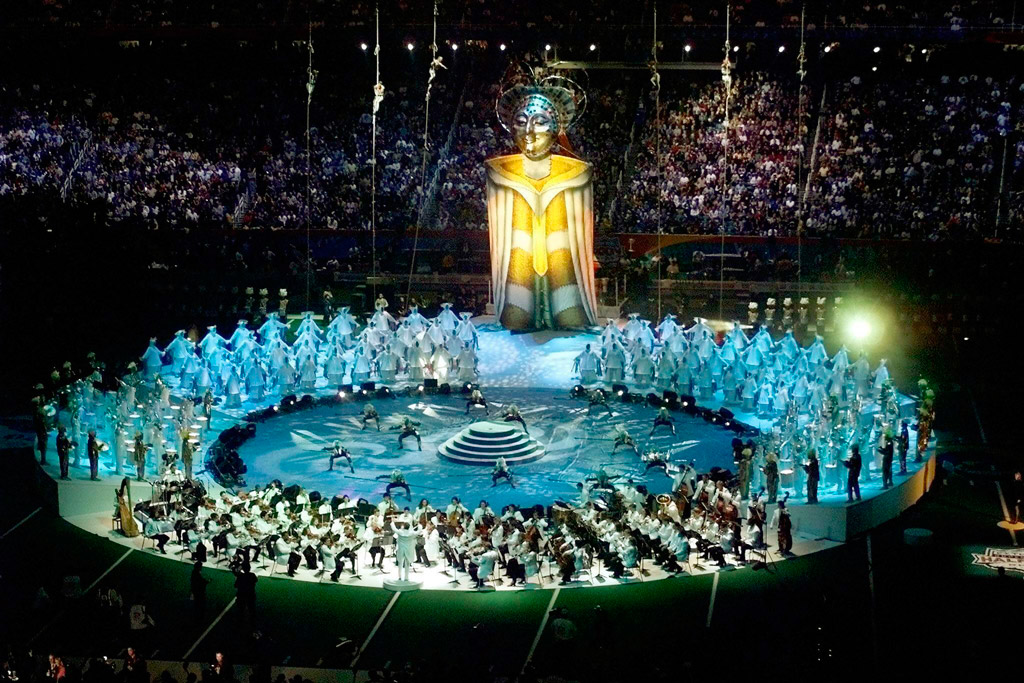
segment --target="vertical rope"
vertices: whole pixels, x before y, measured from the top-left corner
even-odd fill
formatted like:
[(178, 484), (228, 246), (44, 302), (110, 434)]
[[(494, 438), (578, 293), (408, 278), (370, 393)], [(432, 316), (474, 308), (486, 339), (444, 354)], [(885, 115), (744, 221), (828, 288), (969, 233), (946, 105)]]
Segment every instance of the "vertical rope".
[(657, 305), (658, 309), (657, 318), (660, 322), (662, 318), (662, 210), (663, 179), (664, 175), (660, 143), (661, 131), (660, 106), (660, 74), (657, 69), (657, 6), (655, 1), (653, 9), (653, 34), (651, 67), (653, 72), (651, 80), (654, 87), (655, 105), (655, 148), (657, 168), (657, 180), (655, 185), (657, 189), (657, 259), (658, 263), (657, 274)]
[(376, 172), (377, 161), (376, 148), (377, 126), (377, 115), (380, 104), (384, 97), (384, 87), (380, 79), (380, 61), (379, 56), (380, 52), (379, 31), (379, 5), (375, 8), (376, 30), (376, 39), (374, 51), (376, 80), (373, 89), (374, 94), (372, 106), (371, 170), (371, 238), (372, 242), (371, 265), (372, 286), (374, 299), (377, 299), (377, 291), (376, 226)]
[(806, 73), (805, 66), (806, 59), (805, 46), (805, 18), (806, 4), (803, 4), (801, 12), (801, 22), (800, 45), (798, 57), (798, 103), (797, 136), (800, 146), (797, 151), (797, 179), (798, 209), (796, 230), (797, 234), (798, 258), (798, 297), (802, 297), (802, 241), (804, 210), (804, 194), (799, 190), (802, 186), (802, 166), (804, 150), (803, 145), (804, 138), (802, 133), (803, 117), (803, 105), (804, 95), (803, 84)]
[(442, 58), (438, 57), (437, 36), (438, 6), (437, 0), (435, 0), (433, 10), (433, 30), (431, 48), (432, 57), (428, 71), (428, 78), (425, 99), (425, 111), (420, 193), (420, 206), (415, 227), (414, 242), (411, 258), (406, 297), (406, 303), (410, 302), (412, 281), (415, 270), (415, 264), (418, 247), (418, 238), (420, 227), (419, 217), (426, 202), (426, 173), (428, 162), (430, 145), (429, 138), (429, 114), (432, 85), (438, 67), (446, 68), (442, 62)]
[(725, 100), (723, 142), (722, 201), (720, 234), (721, 232), (719, 260), (720, 264), (718, 320), (723, 320), (724, 274), (724, 264), (725, 236), (728, 194), (729, 142), (730, 116), (729, 112), (732, 82), (730, 57), (731, 47), (729, 38), (730, 24), (730, 4), (726, 2), (726, 34), (724, 47), (725, 57), (722, 66), (722, 76), (725, 89)]
[(312, 310), (311, 292), (312, 270), (311, 243), (311, 176), (312, 172), (310, 120), (312, 96), (318, 72), (312, 68), (313, 47), (312, 40), (312, 23), (309, 23), (307, 80), (306, 133), (305, 137), (306, 147), (306, 271), (306, 310)]

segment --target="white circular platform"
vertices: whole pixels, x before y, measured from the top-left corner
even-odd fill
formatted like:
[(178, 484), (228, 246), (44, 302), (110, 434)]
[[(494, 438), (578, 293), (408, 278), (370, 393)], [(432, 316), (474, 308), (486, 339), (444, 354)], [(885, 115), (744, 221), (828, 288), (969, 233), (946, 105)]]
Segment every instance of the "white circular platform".
[(544, 456), (544, 449), (542, 445), (523, 431), (517, 422), (503, 423), (481, 421), (473, 423), (438, 447), (438, 451), (445, 459), (462, 464), (492, 466), (499, 457), (504, 457), (508, 465), (523, 464), (538, 460)]

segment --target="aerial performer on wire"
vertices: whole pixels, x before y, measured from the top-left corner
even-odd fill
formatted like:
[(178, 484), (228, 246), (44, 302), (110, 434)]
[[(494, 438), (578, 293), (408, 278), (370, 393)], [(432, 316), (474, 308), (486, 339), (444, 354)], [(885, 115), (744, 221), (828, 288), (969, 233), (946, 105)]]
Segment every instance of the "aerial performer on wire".
[[(591, 165), (573, 156), (565, 133), (585, 111), (586, 94), (578, 84), (563, 76), (545, 75), (527, 69), (518, 69), (507, 79), (497, 103), (497, 115), (502, 126), (512, 135), (520, 153), (487, 159), (487, 202), (494, 301), (497, 318), (506, 329), (580, 328), (597, 324), (593, 245), (593, 190)], [(552, 153), (559, 147), (564, 154)]]

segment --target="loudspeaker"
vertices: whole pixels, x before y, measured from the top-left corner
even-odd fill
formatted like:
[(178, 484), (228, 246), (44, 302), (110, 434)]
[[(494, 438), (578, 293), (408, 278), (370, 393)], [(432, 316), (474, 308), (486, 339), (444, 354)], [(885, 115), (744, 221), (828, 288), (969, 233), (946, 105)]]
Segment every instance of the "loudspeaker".
[(445, 395), (451, 395), (451, 387), (449, 383), (441, 383), (438, 388), (440, 394)]
[(663, 390), (663, 398), (668, 401), (675, 400), (679, 398), (677, 393), (673, 391), (667, 390)]
[(360, 386), (361, 389), (366, 391), (371, 392), (375, 391), (376, 387), (375, 382), (371, 381), (366, 381), (368, 382), (363, 382)]
[(663, 399), (656, 394), (652, 392), (647, 394), (646, 399), (649, 406), (654, 407), (661, 407), (663, 404)]
[(425, 378), (422, 382), (424, 389), (438, 389), (438, 382), (436, 378)]
[(623, 384), (613, 384), (612, 389), (612, 393), (618, 395), (624, 396), (629, 393), (627, 385)]

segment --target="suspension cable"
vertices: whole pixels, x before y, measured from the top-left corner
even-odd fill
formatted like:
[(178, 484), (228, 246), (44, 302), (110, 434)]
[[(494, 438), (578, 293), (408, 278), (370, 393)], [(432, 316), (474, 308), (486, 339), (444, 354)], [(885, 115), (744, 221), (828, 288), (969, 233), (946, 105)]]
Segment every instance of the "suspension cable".
[(380, 78), (379, 5), (375, 8), (376, 30), (376, 39), (374, 51), (375, 60), (376, 78), (373, 88), (372, 113), (371, 164), (371, 238), (372, 242), (371, 263), (371, 274), (374, 300), (377, 298), (377, 276), (376, 239), (376, 193), (377, 185), (376, 176), (377, 158), (376, 149), (377, 127), (377, 114), (384, 95), (385, 89)]
[(420, 222), (419, 218), (422, 214), (422, 209), (426, 202), (427, 187), (426, 178), (430, 146), (429, 135), (429, 116), (432, 84), (437, 74), (436, 68), (447, 68), (442, 62), (442, 58), (438, 56), (437, 35), (438, 11), (438, 2), (435, 0), (433, 8), (433, 34), (431, 46), (432, 57), (428, 71), (428, 77), (425, 98), (425, 108), (422, 159), (420, 193), (420, 210), (417, 215), (414, 237), (414, 243), (410, 262), (410, 266), (406, 297), (406, 305), (409, 305), (412, 284), (418, 247), (418, 239), (420, 228)]
[(653, 34), (651, 63), (652, 75), (651, 80), (654, 92), (655, 108), (655, 146), (657, 177), (655, 185), (657, 192), (656, 204), (657, 216), (657, 317), (658, 322), (662, 319), (662, 236), (663, 229), (662, 220), (662, 197), (664, 190), (662, 186), (664, 175), (661, 147), (660, 73), (658, 71), (657, 44), (657, 3), (653, 2)]
[(805, 43), (805, 18), (806, 4), (803, 4), (801, 12), (801, 23), (800, 44), (797, 62), (798, 93), (797, 138), (798, 142), (797, 153), (797, 181), (798, 207), (796, 229), (798, 252), (798, 269), (797, 273), (798, 283), (798, 297), (802, 297), (802, 241), (804, 214), (804, 196), (800, 189), (803, 185), (802, 181), (803, 173), (804, 140), (803, 131), (804, 116), (803, 112), (804, 96), (804, 79), (806, 75), (805, 64), (806, 60)]
[(310, 21), (307, 46), (308, 52), (307, 81), (306, 85), (307, 95), (305, 143), (306, 167), (306, 252), (305, 256), (306, 262), (306, 304), (307, 310), (312, 310), (311, 290), (312, 272), (311, 233), (311, 179), (312, 171), (311, 148), (311, 131), (310, 120), (312, 95), (314, 90), (318, 72), (312, 68), (312, 62), (314, 50), (312, 40), (312, 25)]
[(730, 102), (732, 81), (730, 55), (731, 51), (730, 38), (730, 4), (726, 2), (726, 34), (724, 48), (725, 55), (722, 65), (722, 78), (725, 91), (724, 112), (723, 149), (722, 189), (721, 205), (720, 246), (719, 260), (720, 264), (719, 291), (719, 301), (718, 320), (723, 319), (725, 237), (728, 195), (729, 143), (730, 115)]

